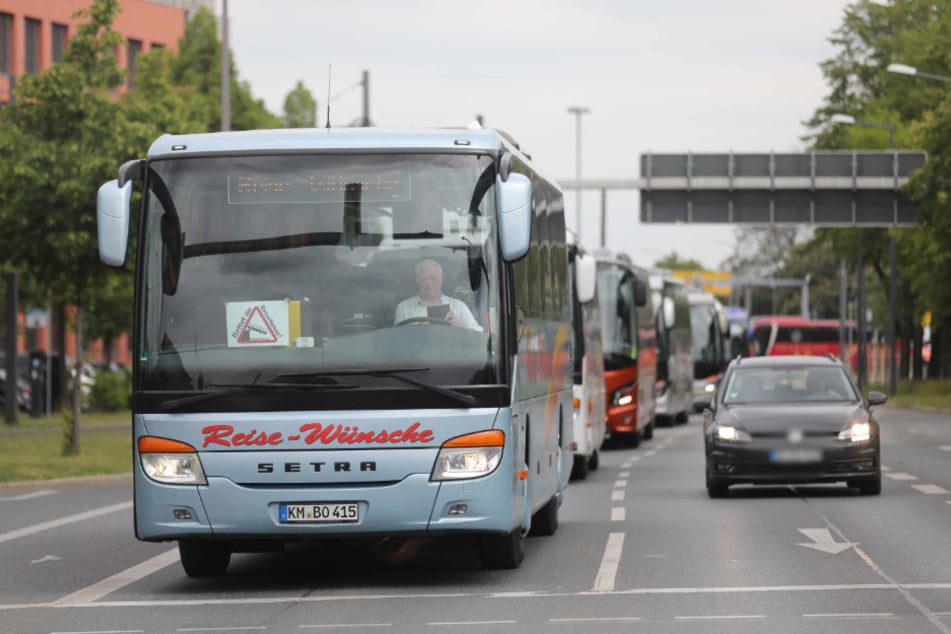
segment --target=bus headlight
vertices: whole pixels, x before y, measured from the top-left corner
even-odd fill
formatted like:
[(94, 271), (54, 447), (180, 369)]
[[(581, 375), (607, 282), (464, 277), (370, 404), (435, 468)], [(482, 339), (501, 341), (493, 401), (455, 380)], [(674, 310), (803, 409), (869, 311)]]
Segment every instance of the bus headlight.
[(161, 483), (189, 485), (203, 485), (207, 483), (197, 452), (193, 446), (178, 441), (162, 438), (146, 436), (138, 439), (138, 447), (140, 463), (145, 474), (151, 479)]
[(633, 392), (636, 386), (633, 383), (619, 388), (612, 393), (611, 400), (611, 404), (615, 407), (630, 405), (634, 399)]
[(504, 445), (504, 433), (498, 430), (478, 432), (450, 439), (443, 444), (436, 459), (431, 475), (431, 481), (440, 481), (476, 478), (492, 473), (500, 464)]

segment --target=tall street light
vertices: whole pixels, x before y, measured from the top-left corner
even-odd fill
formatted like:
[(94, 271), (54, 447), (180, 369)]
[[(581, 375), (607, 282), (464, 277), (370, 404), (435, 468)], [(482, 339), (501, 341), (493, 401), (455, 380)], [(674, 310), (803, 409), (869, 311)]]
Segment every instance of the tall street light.
[(951, 77), (921, 71), (914, 67), (898, 63), (894, 63), (887, 66), (887, 71), (911, 76), (918, 76), (946, 82), (951, 82)]
[(567, 108), (568, 113), (575, 115), (576, 119), (576, 181), (577, 185), (576, 192), (576, 226), (577, 238), (580, 242), (582, 238), (581, 232), (582, 216), (582, 190), (581, 186), (582, 164), (582, 156), (581, 152), (582, 144), (582, 134), (581, 117), (590, 112), (589, 108), (577, 106)]
[[(889, 328), (888, 337), (890, 368), (889, 388), (891, 397), (897, 393), (897, 369), (895, 349), (896, 339), (896, 280), (895, 243), (893, 234), (889, 231), (889, 266), (890, 270), (889, 291)], [(895, 150), (894, 136), (895, 132), (895, 125), (858, 119), (851, 115), (836, 113), (831, 116), (830, 121), (837, 124), (854, 125), (883, 129), (887, 129), (889, 133), (889, 146), (891, 150)], [(860, 346), (864, 345), (864, 331), (860, 335)]]

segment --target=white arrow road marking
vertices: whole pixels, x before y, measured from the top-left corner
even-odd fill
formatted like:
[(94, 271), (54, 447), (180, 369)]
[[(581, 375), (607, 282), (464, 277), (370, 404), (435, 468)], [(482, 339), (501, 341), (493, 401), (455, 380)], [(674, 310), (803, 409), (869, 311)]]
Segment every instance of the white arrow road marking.
[(835, 542), (833, 537), (829, 529), (822, 528), (820, 529), (798, 529), (803, 535), (814, 541), (811, 543), (799, 543), (798, 545), (832, 554), (837, 554), (855, 546), (859, 543), (845, 542)]
[(53, 555), (47, 555), (39, 559), (33, 560), (32, 559), (31, 564), (43, 563), (50, 561), (60, 561), (61, 559), (60, 557)]

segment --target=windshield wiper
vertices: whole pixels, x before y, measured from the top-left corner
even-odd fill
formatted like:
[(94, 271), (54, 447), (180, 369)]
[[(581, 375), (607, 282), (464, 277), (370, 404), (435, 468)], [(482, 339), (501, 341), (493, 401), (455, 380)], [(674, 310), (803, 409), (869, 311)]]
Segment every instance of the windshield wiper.
[(329, 378), (324, 381), (303, 383), (299, 382), (277, 382), (234, 384), (208, 384), (208, 388), (224, 388), (212, 391), (207, 391), (173, 400), (164, 402), (160, 408), (164, 411), (171, 411), (186, 406), (199, 403), (221, 397), (258, 393), (282, 389), (312, 389), (316, 388), (329, 389), (355, 389), (357, 385), (347, 384), (342, 384)]
[(471, 406), (476, 402), (475, 397), (444, 387), (427, 383), (405, 376), (403, 373), (429, 371), (429, 367), (408, 367), (402, 368), (367, 369), (356, 368), (328, 371), (281, 375), (276, 378), (289, 379), (318, 379), (336, 376), (367, 376), (392, 378), (415, 386)]

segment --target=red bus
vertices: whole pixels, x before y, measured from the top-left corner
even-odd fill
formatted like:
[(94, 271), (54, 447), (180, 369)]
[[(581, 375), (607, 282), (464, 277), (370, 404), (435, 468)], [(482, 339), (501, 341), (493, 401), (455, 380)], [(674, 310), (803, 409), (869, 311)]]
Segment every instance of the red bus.
[[(786, 316), (772, 315), (751, 318), (749, 327), (750, 347), (750, 356), (794, 355), (799, 354), (822, 356), (830, 354), (840, 357), (840, 321), (835, 319), (807, 319), (800, 316)], [(845, 362), (855, 371), (857, 359), (857, 333), (855, 321), (847, 320), (845, 324)]]

